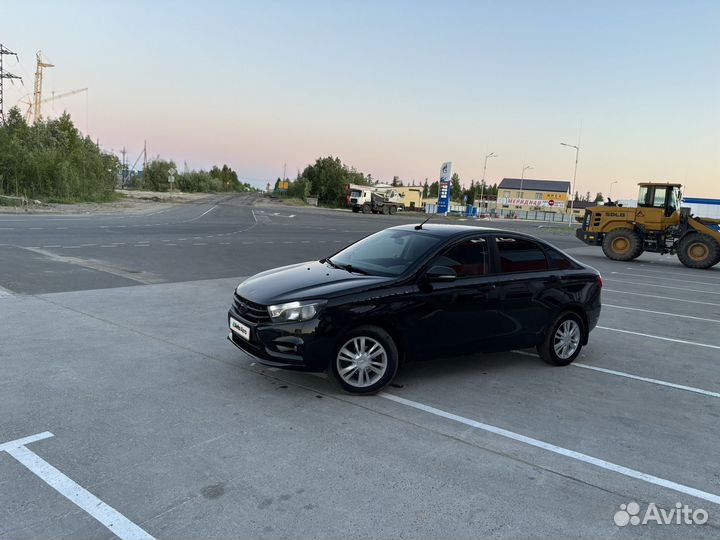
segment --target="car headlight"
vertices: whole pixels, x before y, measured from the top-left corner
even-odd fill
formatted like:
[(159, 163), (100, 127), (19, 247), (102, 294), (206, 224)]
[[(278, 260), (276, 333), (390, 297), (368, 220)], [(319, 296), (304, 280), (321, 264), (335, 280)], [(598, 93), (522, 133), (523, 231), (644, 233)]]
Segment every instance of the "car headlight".
[(324, 301), (297, 301), (288, 303), (268, 306), (268, 312), (273, 322), (305, 321), (314, 318), (318, 313), (321, 306), (327, 302)]

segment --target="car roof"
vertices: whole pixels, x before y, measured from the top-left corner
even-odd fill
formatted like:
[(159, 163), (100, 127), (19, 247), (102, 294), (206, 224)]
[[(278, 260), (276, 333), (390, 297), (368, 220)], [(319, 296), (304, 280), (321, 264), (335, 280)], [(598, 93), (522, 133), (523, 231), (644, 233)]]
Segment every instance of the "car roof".
[[(449, 237), (467, 233), (495, 233), (495, 232), (516, 234), (515, 232), (496, 228), (491, 228), (466, 225), (427, 223), (422, 226), (422, 231), (426, 231), (437, 236)], [(419, 224), (408, 224), (391, 227), (391, 229), (398, 230), (418, 230), (414, 228)]]

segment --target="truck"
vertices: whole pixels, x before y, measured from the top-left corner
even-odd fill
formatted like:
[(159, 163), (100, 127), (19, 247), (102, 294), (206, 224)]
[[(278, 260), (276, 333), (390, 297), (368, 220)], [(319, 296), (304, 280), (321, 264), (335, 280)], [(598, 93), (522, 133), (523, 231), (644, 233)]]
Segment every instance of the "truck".
[(402, 199), (402, 195), (392, 189), (380, 189), (370, 186), (352, 186), (350, 190), (349, 205), (354, 213), (361, 212), (367, 214), (371, 213), (376, 214), (394, 214), (399, 210), (403, 210), (404, 206)]
[(682, 264), (690, 268), (706, 269), (720, 263), (720, 219), (704, 218), (691, 215), (690, 209), (680, 207), (682, 185), (669, 183), (640, 183), (637, 208), (627, 208), (610, 201), (606, 205), (587, 208), (580, 227), (576, 232), (577, 237), (586, 244), (601, 247), (606, 257), (619, 261), (631, 261), (646, 252), (676, 255)]

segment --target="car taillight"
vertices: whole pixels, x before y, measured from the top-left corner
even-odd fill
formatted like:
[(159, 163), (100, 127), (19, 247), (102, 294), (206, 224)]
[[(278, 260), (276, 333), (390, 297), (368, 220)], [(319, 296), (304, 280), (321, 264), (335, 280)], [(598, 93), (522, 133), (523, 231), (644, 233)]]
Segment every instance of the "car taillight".
[(602, 276), (600, 275), (598, 275), (596, 281), (599, 288), (602, 289), (603, 283)]

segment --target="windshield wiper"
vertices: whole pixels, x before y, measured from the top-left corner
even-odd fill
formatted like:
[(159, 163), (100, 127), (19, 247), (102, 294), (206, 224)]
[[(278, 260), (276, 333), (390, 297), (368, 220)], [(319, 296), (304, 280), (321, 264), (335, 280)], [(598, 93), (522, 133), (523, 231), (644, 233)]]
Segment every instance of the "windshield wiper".
[(340, 269), (344, 269), (344, 267), (337, 264), (333, 262), (332, 261), (330, 258), (325, 258), (320, 261), (322, 263), (327, 263), (334, 268)]
[(331, 263), (334, 267), (345, 270), (349, 272), (354, 273), (370, 276), (372, 274), (365, 270), (360, 268), (355, 267), (351, 264), (343, 264)]

